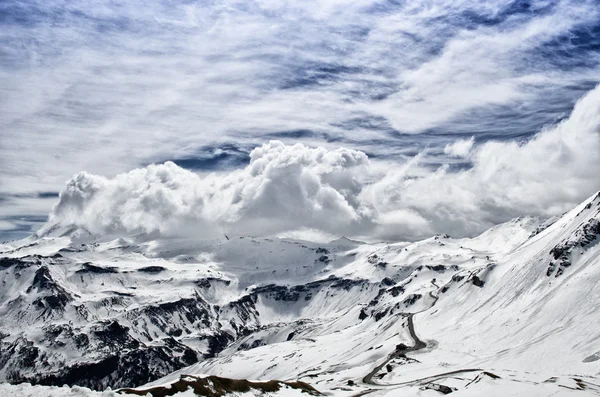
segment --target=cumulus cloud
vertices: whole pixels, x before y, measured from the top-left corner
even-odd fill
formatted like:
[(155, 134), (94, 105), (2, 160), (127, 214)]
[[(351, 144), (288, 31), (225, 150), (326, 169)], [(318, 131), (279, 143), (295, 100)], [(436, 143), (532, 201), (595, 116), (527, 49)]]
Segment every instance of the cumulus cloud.
[(300, 144), (288, 145), (274, 140), (251, 151), (249, 165), (242, 169), (220, 174), (199, 175), (183, 169), (171, 162), (146, 167), (108, 178), (83, 172), (76, 175), (65, 187), (44, 231), (56, 224), (66, 226), (74, 224), (100, 234), (158, 233), (164, 235), (188, 234), (200, 237), (207, 237), (225, 233), (236, 235), (280, 235), (309, 230), (326, 235), (341, 235), (373, 239), (415, 239), (442, 232), (459, 236), (475, 234), (494, 224), (523, 214), (545, 216), (560, 214), (596, 191), (600, 186), (597, 168), (600, 163), (600, 90), (598, 86), (577, 103), (570, 117), (551, 128), (544, 129), (524, 143), (491, 141), (472, 148), (469, 140), (451, 148), (451, 154), (470, 155), (472, 168), (452, 172), (446, 164), (432, 171), (422, 164), (422, 156), (418, 155), (403, 165), (384, 170), (374, 164), (363, 152), (344, 148), (333, 150)]
[(361, 204), (355, 200), (363, 187), (360, 178), (366, 174), (369, 161), (364, 153), (348, 149), (327, 150), (321, 147), (312, 148), (299, 144), (287, 146), (279, 141), (273, 141), (251, 151), (249, 165), (243, 169), (224, 174), (203, 177), (179, 167), (172, 162), (150, 166), (119, 175), (112, 179), (81, 172), (72, 179), (61, 193), (60, 200), (51, 215), (49, 224), (76, 225), (98, 234), (148, 233), (156, 232), (167, 235), (192, 233), (196, 236), (215, 236), (225, 231), (231, 234), (274, 234), (306, 227), (325, 231), (352, 230), (363, 221), (359, 209)]
[(465, 140), (459, 140), (452, 143), (447, 144), (444, 149), (444, 153), (452, 157), (457, 157), (462, 158), (467, 157), (470, 153), (474, 143), (474, 137), (469, 138), (471, 139)]

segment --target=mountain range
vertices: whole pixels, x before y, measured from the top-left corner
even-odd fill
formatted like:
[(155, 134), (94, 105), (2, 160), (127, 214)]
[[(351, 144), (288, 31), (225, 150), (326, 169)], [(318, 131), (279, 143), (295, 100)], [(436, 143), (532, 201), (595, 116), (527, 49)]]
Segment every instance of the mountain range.
[(492, 228), (477, 237), (459, 239), (440, 234), (421, 241), (368, 243), (342, 238), (326, 243), (267, 237), (224, 237), (210, 240), (142, 234), (115, 238), (96, 235), (74, 224), (50, 224), (42, 233), (0, 245), (0, 382), (4, 394), (35, 396), (90, 395), (239, 395), (426, 396), (452, 393), (458, 396), (527, 396), (600, 395), (600, 196), (599, 192), (564, 215), (547, 220), (524, 216)]

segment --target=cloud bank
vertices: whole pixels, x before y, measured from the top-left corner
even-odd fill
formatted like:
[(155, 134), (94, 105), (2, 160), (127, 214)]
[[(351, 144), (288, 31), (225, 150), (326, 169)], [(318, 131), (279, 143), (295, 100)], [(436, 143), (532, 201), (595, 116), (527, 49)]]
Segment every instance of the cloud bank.
[(474, 147), (471, 141), (460, 141), (451, 146), (451, 153), (462, 156), (469, 154), (472, 167), (452, 172), (446, 164), (432, 171), (422, 164), (422, 154), (401, 166), (379, 167), (361, 151), (343, 148), (333, 150), (301, 144), (287, 145), (279, 141), (272, 141), (254, 149), (250, 155), (250, 162), (245, 168), (218, 174), (200, 175), (184, 169), (171, 162), (151, 165), (109, 178), (82, 172), (74, 176), (60, 194), (60, 198), (41, 234), (54, 225), (76, 225), (98, 234), (115, 235), (141, 233), (156, 233), (164, 236), (185, 235), (208, 238), (226, 233), (233, 235), (274, 235), (305, 230), (314, 230), (330, 235), (392, 240), (421, 238), (436, 233), (448, 233), (458, 236), (477, 234), (492, 225), (523, 214), (545, 216), (560, 214), (595, 192), (600, 186), (600, 177), (596, 170), (600, 163), (600, 86), (578, 101), (569, 118), (523, 142), (490, 141)]

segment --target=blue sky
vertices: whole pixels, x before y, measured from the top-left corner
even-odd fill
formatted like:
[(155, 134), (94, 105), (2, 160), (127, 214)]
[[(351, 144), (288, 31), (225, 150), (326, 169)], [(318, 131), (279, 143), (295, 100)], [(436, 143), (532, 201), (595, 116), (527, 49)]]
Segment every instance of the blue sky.
[[(248, 165), (250, 151), (273, 139), (333, 150), (342, 147), (365, 152), (376, 169), (400, 169), (418, 156), (420, 167), (410, 178), (419, 178), (447, 163), (451, 173), (471, 168), (473, 160), (467, 155), (455, 155), (449, 145), (472, 138), (473, 148), (492, 141), (524, 143), (538, 132), (568, 118), (576, 101), (596, 86), (600, 79), (600, 9), (597, 1), (382, 1), (358, 0), (289, 2), (277, 1), (4, 1), (0, 2), (0, 202), (0, 240), (22, 237), (39, 228), (57, 200), (58, 193), (73, 175), (83, 170), (108, 177), (150, 164), (169, 160), (202, 176), (212, 171), (226, 175)], [(600, 188), (585, 181), (556, 196), (561, 209)], [(481, 227), (524, 211), (548, 215), (544, 210), (516, 205), (482, 223)], [(480, 227), (458, 229), (459, 233), (478, 231)]]

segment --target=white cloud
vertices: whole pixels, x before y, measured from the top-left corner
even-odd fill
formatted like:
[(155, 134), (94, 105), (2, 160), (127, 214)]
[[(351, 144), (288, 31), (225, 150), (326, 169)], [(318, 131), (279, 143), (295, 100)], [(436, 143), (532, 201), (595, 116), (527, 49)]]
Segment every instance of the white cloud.
[(452, 173), (445, 165), (432, 172), (421, 166), (420, 155), (404, 165), (382, 172), (380, 167), (374, 166), (363, 152), (343, 148), (332, 150), (298, 144), (288, 146), (276, 140), (253, 149), (249, 166), (231, 172), (202, 176), (183, 169), (170, 162), (134, 170), (111, 179), (82, 172), (75, 176), (63, 191), (48, 224), (78, 225), (100, 234), (160, 233), (164, 235), (189, 234), (199, 237), (208, 237), (225, 233), (232, 235), (290, 235), (308, 230), (315, 234), (391, 239), (412, 239), (443, 232), (461, 236), (477, 233), (496, 223), (524, 214), (547, 216), (559, 214), (581, 201), (600, 187), (600, 178), (596, 170), (600, 160), (600, 86), (579, 101), (570, 117), (556, 126), (542, 131), (526, 143), (492, 141), (482, 144), (471, 152), (472, 168)]
[[(400, 163), (427, 145), (441, 150), (456, 139), (454, 133), (475, 135), (478, 143), (491, 138), (509, 139), (504, 128), (519, 123), (521, 137), (534, 132), (540, 124), (554, 122), (591, 83), (600, 79), (598, 52), (575, 49), (575, 37), (597, 22), (600, 11), (595, 1), (539, 1), (522, 11), (514, 0), (493, 1), (451, 0), (393, 2), (368, 0), (282, 2), (277, 0), (200, 2), (127, 1), (117, 4), (102, 0), (84, 3), (53, 1), (24, 2), (6, 0), (7, 18), (0, 21), (0, 40), (5, 44), (0, 65), (0, 195), (59, 190), (73, 173), (83, 170), (113, 178), (118, 174), (150, 163), (196, 155), (206, 144), (216, 148), (225, 142), (234, 142), (247, 149), (269, 140), (264, 134), (295, 130), (315, 131), (317, 135), (303, 138), (281, 137), (287, 144), (299, 139), (309, 146), (320, 145), (331, 150), (339, 145), (373, 154), (370, 174), (378, 174), (382, 156)], [(3, 201), (0, 216), (37, 215), (50, 211), (49, 200), (12, 199)], [(323, 188), (317, 201), (323, 206), (342, 205), (330, 189)], [(427, 138), (408, 138), (397, 132), (426, 133)], [(445, 161), (422, 153), (421, 163)], [(518, 120), (506, 119), (496, 111), (512, 111)], [(489, 110), (487, 117), (473, 117), (471, 111)], [(428, 170), (413, 166), (410, 173), (426, 174)]]
[(570, 117), (556, 126), (541, 132), (525, 143), (492, 141), (481, 145), (471, 153), (472, 169), (450, 173), (445, 166), (423, 178), (398, 180), (391, 184), (384, 180), (371, 186), (366, 189), (372, 201), (380, 203), (377, 213), (382, 214), (394, 210), (399, 206), (410, 209), (421, 216), (436, 232), (447, 232), (462, 235), (480, 231), (494, 224), (523, 214), (547, 216), (560, 214), (589, 196), (600, 188), (600, 179), (595, 171), (600, 163), (600, 88), (596, 88), (577, 103)]
[(15, 229), (16, 227), (16, 225), (14, 223), (2, 220), (0, 220), (0, 231), (10, 231)]
[(471, 139), (465, 140), (459, 140), (452, 143), (447, 144), (444, 149), (444, 153), (452, 157), (459, 157), (466, 158), (470, 153), (474, 143), (474, 137), (469, 138)]
[(198, 236), (219, 234), (223, 231), (233, 234), (273, 234), (298, 229), (302, 227), (334, 232), (338, 227), (346, 228), (361, 222), (357, 208), (361, 205), (354, 200), (362, 186), (357, 177), (363, 175), (368, 163), (367, 156), (360, 152), (343, 148), (331, 151), (323, 148), (310, 148), (300, 144), (287, 146), (277, 140), (252, 150), (250, 164), (244, 169), (225, 174), (201, 177), (170, 162), (135, 170), (109, 179), (84, 172), (78, 174), (69, 182), (52, 214), (50, 223), (59, 222), (65, 226), (74, 223), (100, 234), (152, 232), (167, 234), (193, 233)]

